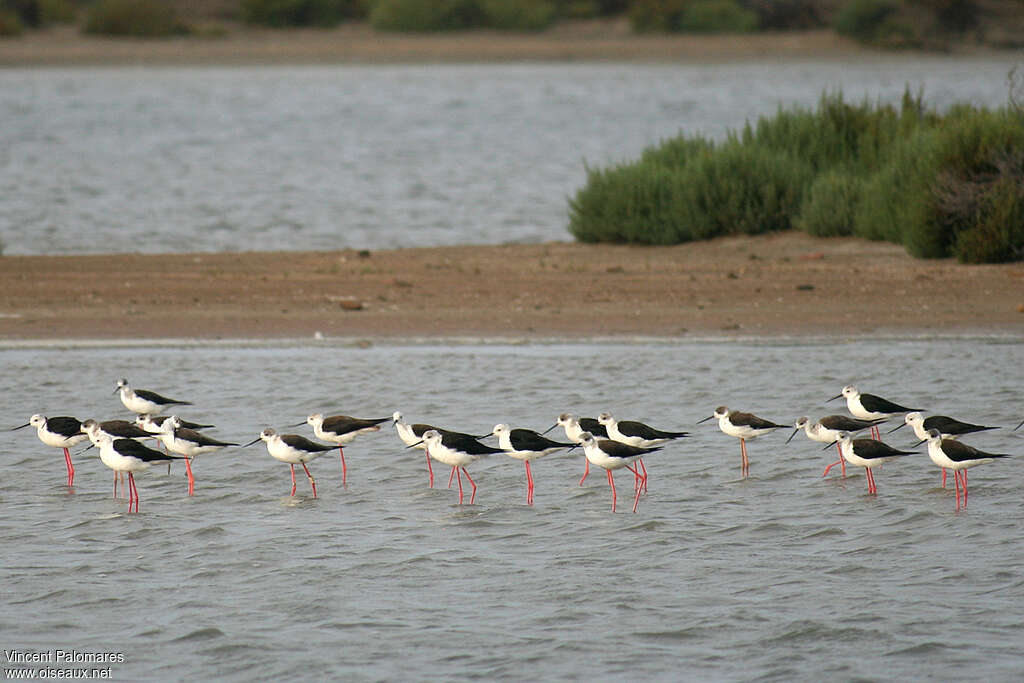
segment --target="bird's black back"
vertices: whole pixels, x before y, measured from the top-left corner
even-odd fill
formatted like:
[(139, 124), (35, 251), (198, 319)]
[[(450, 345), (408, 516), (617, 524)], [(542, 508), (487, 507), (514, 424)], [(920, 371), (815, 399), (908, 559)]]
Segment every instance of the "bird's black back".
[(926, 430), (936, 429), (945, 434), (959, 435), (994, 429), (997, 427), (991, 427), (978, 425), (962, 422), (947, 416), (939, 415), (924, 418), (923, 425)]
[(505, 452), (501, 449), (492, 447), (482, 443), (471, 435), (454, 432), (445, 432), (441, 434), (441, 444), (451, 449), (472, 455), (484, 455)]
[(878, 396), (870, 394), (860, 394), (860, 402), (866, 411), (880, 413), (902, 413), (921, 411), (917, 408), (908, 408)]
[(649, 426), (643, 423), (634, 421), (621, 421), (617, 423), (619, 432), (626, 436), (633, 436), (648, 440), (661, 439), (673, 439), (688, 436), (688, 432), (669, 432), (656, 429)]
[(580, 417), (579, 420), (579, 424), (582, 430), (591, 433), (595, 438), (598, 437), (608, 438), (606, 427), (597, 420), (593, 418)]
[(312, 441), (299, 435), (289, 434), (285, 434), (280, 437), (285, 444), (294, 449), (309, 452), (322, 452), (335, 449), (337, 446), (330, 444), (323, 444)]
[(171, 399), (149, 390), (136, 389), (134, 392), (138, 397), (160, 405), (192, 405), (190, 402)]
[(51, 432), (66, 437), (70, 437), (82, 434), (81, 429), (81, 422), (74, 417), (66, 416), (47, 417), (46, 424), (46, 429)]
[(553, 448), (558, 448), (562, 447), (567, 448), (574, 446), (576, 444), (557, 442), (546, 437), (533, 430), (523, 429), (512, 429), (509, 434), (510, 442), (514, 449), (518, 451), (542, 451)]
[(147, 462), (162, 462), (183, 459), (181, 456), (173, 456), (157, 450), (150, 448), (139, 442), (128, 438), (118, 438), (113, 441), (114, 450), (123, 456), (135, 458)]

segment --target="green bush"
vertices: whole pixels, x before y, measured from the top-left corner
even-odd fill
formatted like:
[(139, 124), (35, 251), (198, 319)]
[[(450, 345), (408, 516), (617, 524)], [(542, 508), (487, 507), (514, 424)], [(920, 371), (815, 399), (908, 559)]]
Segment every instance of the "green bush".
[(174, 11), (167, 3), (160, 0), (98, 0), (88, 11), (84, 31), (88, 33), (125, 36), (165, 36), (186, 31), (178, 21)]
[(734, 0), (694, 0), (687, 4), (679, 20), (677, 29), (682, 32), (693, 33), (747, 33), (755, 30), (758, 25), (758, 18), (756, 13), (742, 7)]
[(20, 35), (23, 31), (23, 26), (21, 21), (16, 13), (2, 8), (0, 8), (0, 37), (11, 37)]
[(678, 30), (685, 9), (690, 0), (636, 0), (629, 8), (629, 17), (633, 30), (640, 33), (653, 32), (665, 32)]
[(275, 27), (311, 26), (318, 27), (332, 27), (346, 20), (365, 16), (365, 6), (361, 0), (241, 0), (242, 17), (249, 23)]
[(411, 32), (419, 32), (461, 30), (481, 27), (486, 25), (486, 16), (482, 3), (477, 0), (378, 0), (371, 10), (369, 20), (373, 28), (384, 31)]
[(808, 189), (807, 196), (794, 223), (796, 228), (813, 235), (825, 237), (838, 236), (847, 236), (853, 234), (855, 213), (861, 192), (861, 179), (851, 173), (839, 170), (829, 170), (817, 176)]
[(910, 254), (920, 257), (954, 257), (970, 262), (1024, 259), (1024, 112), (1011, 105), (995, 112), (959, 104), (943, 116), (924, 108), (921, 98), (906, 92), (900, 106), (843, 103), (841, 95), (823, 96), (816, 111), (797, 109), (766, 117), (717, 145), (700, 137), (677, 136), (644, 151), (637, 162), (604, 169), (588, 169), (587, 183), (569, 200), (569, 230), (578, 240), (665, 244), (737, 233), (756, 233), (795, 227), (816, 235), (849, 235), (904, 244)]
[(498, 30), (517, 31), (538, 31), (549, 27), (555, 19), (555, 8), (553, 4), (545, 0), (483, 0), (483, 7), (487, 26)]
[(40, 21), (41, 25), (59, 24), (65, 24), (74, 23), (77, 18), (77, 11), (75, 5), (67, 0), (39, 0), (40, 14)]
[(852, 0), (841, 7), (833, 19), (833, 25), (836, 31), (842, 35), (850, 37), (863, 42), (875, 42), (884, 36), (888, 28), (886, 24), (898, 9), (896, 0)]

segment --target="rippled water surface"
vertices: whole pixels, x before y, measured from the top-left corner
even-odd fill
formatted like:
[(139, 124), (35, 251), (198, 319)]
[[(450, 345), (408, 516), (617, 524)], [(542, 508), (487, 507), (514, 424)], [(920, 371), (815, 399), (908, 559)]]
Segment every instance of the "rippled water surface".
[(0, 238), (8, 254), (334, 249), (567, 240), (568, 199), (585, 183), (585, 167), (636, 159), (644, 148), (681, 132), (719, 137), (781, 107), (814, 106), (823, 92), (842, 90), (850, 100), (897, 101), (907, 85), (940, 110), (959, 100), (995, 107), (1005, 103), (1011, 60), (896, 57), (854, 63), (789, 61), (700, 65), (658, 64), (564, 64), (193, 68), (3, 69), (0, 79)]
[[(739, 479), (739, 444), (709, 423), (694, 425), (721, 403), (779, 421), (843, 411), (842, 404), (824, 402), (851, 380), (867, 391), (971, 421), (1012, 427), (1024, 417), (1024, 343), (966, 340), (885, 342), (490, 345), (350, 347), (330, 344), (0, 349), (0, 427), (21, 425), (34, 412), (108, 418), (128, 416), (112, 392), (117, 377), (194, 402), (182, 416), (215, 422), (219, 438), (248, 442), (265, 426), (283, 427), (317, 411), (383, 418), (400, 409), (408, 419), (485, 433), (498, 421), (543, 430), (565, 409), (592, 415), (604, 409), (663, 428), (691, 430), (693, 436), (648, 458), (650, 489), (632, 515), (630, 478), (618, 473), (620, 507), (614, 515), (603, 475), (578, 486), (582, 457), (555, 455), (535, 462), (536, 505), (526, 506), (523, 465), (502, 455), (469, 468), (479, 487), (476, 504), (459, 506), (438, 465), (438, 487), (429, 490), (423, 454), (404, 449), (390, 426), (346, 448), (350, 483), (343, 489), (335, 453), (311, 463), (321, 495), (314, 501), (301, 474), (297, 498), (290, 498), (288, 468), (270, 458), (261, 444), (197, 459), (195, 497), (187, 498), (182, 474), (156, 468), (138, 477), (142, 513), (127, 515), (125, 502), (111, 500), (110, 472), (91, 454), (77, 455), (76, 486), (68, 491), (60, 451), (43, 446), (28, 428), (0, 439), (4, 607), (0, 627), (5, 649), (115, 651), (125, 655), (112, 671), (119, 680), (430, 679), (889, 679), (1020, 680), (1024, 603), (1024, 433), (1001, 429), (969, 440), (976, 447), (1017, 456), (972, 470), (969, 507), (960, 513), (926, 455), (888, 464), (876, 474), (879, 496), (868, 497), (863, 475), (820, 477), (833, 453), (783, 430), (750, 443), (751, 478)], [(896, 446), (912, 444), (905, 430), (885, 438)]]

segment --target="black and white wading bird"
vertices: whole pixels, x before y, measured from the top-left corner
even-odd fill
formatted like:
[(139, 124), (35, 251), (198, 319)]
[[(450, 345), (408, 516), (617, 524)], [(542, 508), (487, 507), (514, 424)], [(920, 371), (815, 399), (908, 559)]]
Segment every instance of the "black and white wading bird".
[(527, 482), (527, 504), (532, 505), (534, 501), (534, 481), (531, 470), (530, 461), (554, 453), (560, 450), (574, 448), (579, 444), (558, 442), (548, 438), (533, 430), (518, 428), (512, 429), (506, 424), (501, 423), (494, 426), (491, 434), (498, 438), (499, 447), (509, 456), (524, 462)]
[[(464, 473), (472, 488), (470, 504), (474, 503), (477, 486), (465, 468), (482, 457), (505, 452), (501, 449), (489, 446), (481, 443), (475, 438), (469, 435), (450, 432), (444, 433), (432, 429), (424, 433), (422, 441), (426, 446), (426, 451), (429, 456), (443, 463), (452, 467), (452, 476), (458, 477), (459, 495), (460, 506), (464, 497), (461, 477)], [(407, 447), (411, 448), (420, 445), (417, 443)]]
[(307, 467), (307, 463), (334, 449), (335, 445), (317, 443), (298, 435), (290, 434), (279, 434), (273, 429), (268, 427), (262, 430), (257, 438), (241, 447), (248, 447), (262, 440), (266, 443), (268, 453), (275, 459), (290, 465), (292, 486), (290, 495), (294, 497), (296, 491), (295, 464), (301, 464), (311, 485), (313, 497), (317, 498), (316, 482)]
[[(899, 457), (918, 454), (913, 451), (904, 451), (896, 449), (878, 440), (872, 439), (852, 439), (850, 433), (842, 432), (837, 440), (844, 458), (851, 464), (865, 468), (869, 494), (877, 496), (877, 488), (875, 484), (872, 468)], [(825, 447), (830, 448), (832, 443)]]
[(746, 445), (747, 441), (772, 432), (777, 429), (787, 427), (784, 425), (778, 424), (749, 413), (737, 411), (731, 411), (725, 406), (719, 406), (712, 415), (699, 421), (698, 424), (714, 419), (718, 420), (720, 430), (727, 435), (740, 439), (742, 460), (741, 471), (743, 477), (747, 477), (749, 473), (749, 462)]
[(926, 438), (917, 444), (928, 442), (928, 454), (933, 463), (942, 468), (953, 470), (956, 489), (956, 510), (961, 508), (960, 496), (961, 486), (963, 491), (963, 507), (967, 506), (968, 485), (967, 480), (967, 470), (972, 467), (988, 463), (999, 458), (1009, 457), (1009, 454), (988, 453), (977, 449), (950, 438), (944, 438), (940, 430), (932, 428), (928, 432)]
[(308, 424), (313, 427), (314, 433), (319, 439), (336, 444), (339, 451), (342, 470), (342, 485), (347, 486), (347, 468), (344, 455), (344, 446), (356, 439), (359, 435), (379, 431), (381, 423), (387, 422), (390, 418), (367, 419), (341, 415), (326, 417), (322, 414), (318, 413), (309, 415), (305, 421), (291, 426), (300, 426), (304, 424)]
[(167, 398), (155, 392), (141, 389), (133, 389), (125, 378), (120, 378), (113, 393), (120, 393), (120, 398), (123, 404), (128, 410), (140, 414), (158, 415), (170, 406), (179, 405), (192, 405), (187, 401)]
[(86, 424), (87, 435), (99, 449), (101, 462), (115, 472), (127, 472), (129, 487), (129, 514), (134, 504), (135, 512), (139, 512), (139, 497), (134, 478), (134, 473), (146, 470), (154, 463), (161, 463), (171, 460), (179, 460), (183, 458), (152, 449), (133, 439), (125, 438), (112, 438), (101, 430), (98, 422), (89, 419)]
[(67, 475), (66, 485), (70, 487), (74, 484), (75, 471), (70, 454), (69, 448), (87, 439), (87, 435), (82, 432), (81, 428), (82, 424), (78, 419), (68, 416), (57, 416), (49, 418), (40, 414), (31, 415), (29, 422), (14, 428), (10, 431), (15, 431), (30, 426), (35, 427), (40, 441), (49, 446), (63, 449), (66, 461)]
[[(597, 438), (609, 438), (606, 428), (595, 418), (580, 417), (570, 413), (561, 413), (556, 420), (556, 424), (541, 433), (546, 434), (561, 425), (568, 438), (579, 445), (581, 436), (585, 431)], [(589, 473), (590, 461), (584, 458), (585, 466), (585, 472), (577, 485), (582, 486)]]
[[(794, 425), (795, 430), (786, 441), (787, 445), (799, 431), (803, 430), (809, 439), (822, 443), (835, 443), (842, 431), (853, 433), (867, 429), (885, 420), (863, 420), (841, 415), (827, 415), (813, 422), (806, 416), (798, 418)], [(841, 466), (842, 478), (846, 476), (845, 462), (837, 443), (838, 460), (828, 465), (824, 471), (823, 477), (827, 476), (831, 468), (837, 464)]]
[[(583, 448), (585, 456), (590, 463), (606, 470), (607, 479), (613, 495), (612, 512), (616, 510), (617, 495), (614, 481), (613, 470), (625, 468), (632, 472), (636, 480), (642, 477), (632, 464), (640, 458), (648, 454), (661, 450), (662, 446), (650, 447), (638, 447), (607, 439), (598, 440), (589, 433), (584, 432), (581, 436), (580, 444)], [(635, 486), (635, 497), (632, 511), (636, 512), (640, 495), (643, 491), (643, 484)]]
[[(872, 394), (862, 393), (853, 385), (846, 385), (841, 393), (831, 398), (827, 402), (842, 398), (846, 399), (848, 411), (856, 418), (872, 420), (885, 420), (914, 411), (918, 411), (922, 409), (905, 407), (888, 400)], [(871, 427), (872, 438), (880, 439), (880, 433), (877, 426)]]
[[(954, 439), (967, 434), (996, 429), (998, 427), (990, 427), (963, 422), (947, 416), (937, 415), (925, 418), (920, 412), (915, 411), (905, 414), (903, 423), (886, 432), (890, 434), (910, 424), (920, 444), (929, 438), (928, 432), (933, 429), (938, 429), (943, 439)], [(947, 469), (942, 467), (942, 487), (946, 488), (947, 474)]]

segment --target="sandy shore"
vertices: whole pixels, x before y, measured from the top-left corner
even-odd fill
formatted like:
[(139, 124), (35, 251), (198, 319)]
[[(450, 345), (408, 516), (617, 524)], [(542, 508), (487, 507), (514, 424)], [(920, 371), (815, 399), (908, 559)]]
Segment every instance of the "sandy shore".
[(647, 336), (673, 338), (720, 336), (975, 334), (1024, 335), (1024, 264), (965, 266), (949, 260), (916, 260), (895, 245), (850, 239), (820, 239), (796, 233), (730, 238), (664, 248), (562, 243), (317, 253), (310, 252), (42, 257), (0, 257), (0, 340), (204, 338), (208, 339), (339, 337), (359, 339), (414, 337), (583, 338), (599, 336)]

